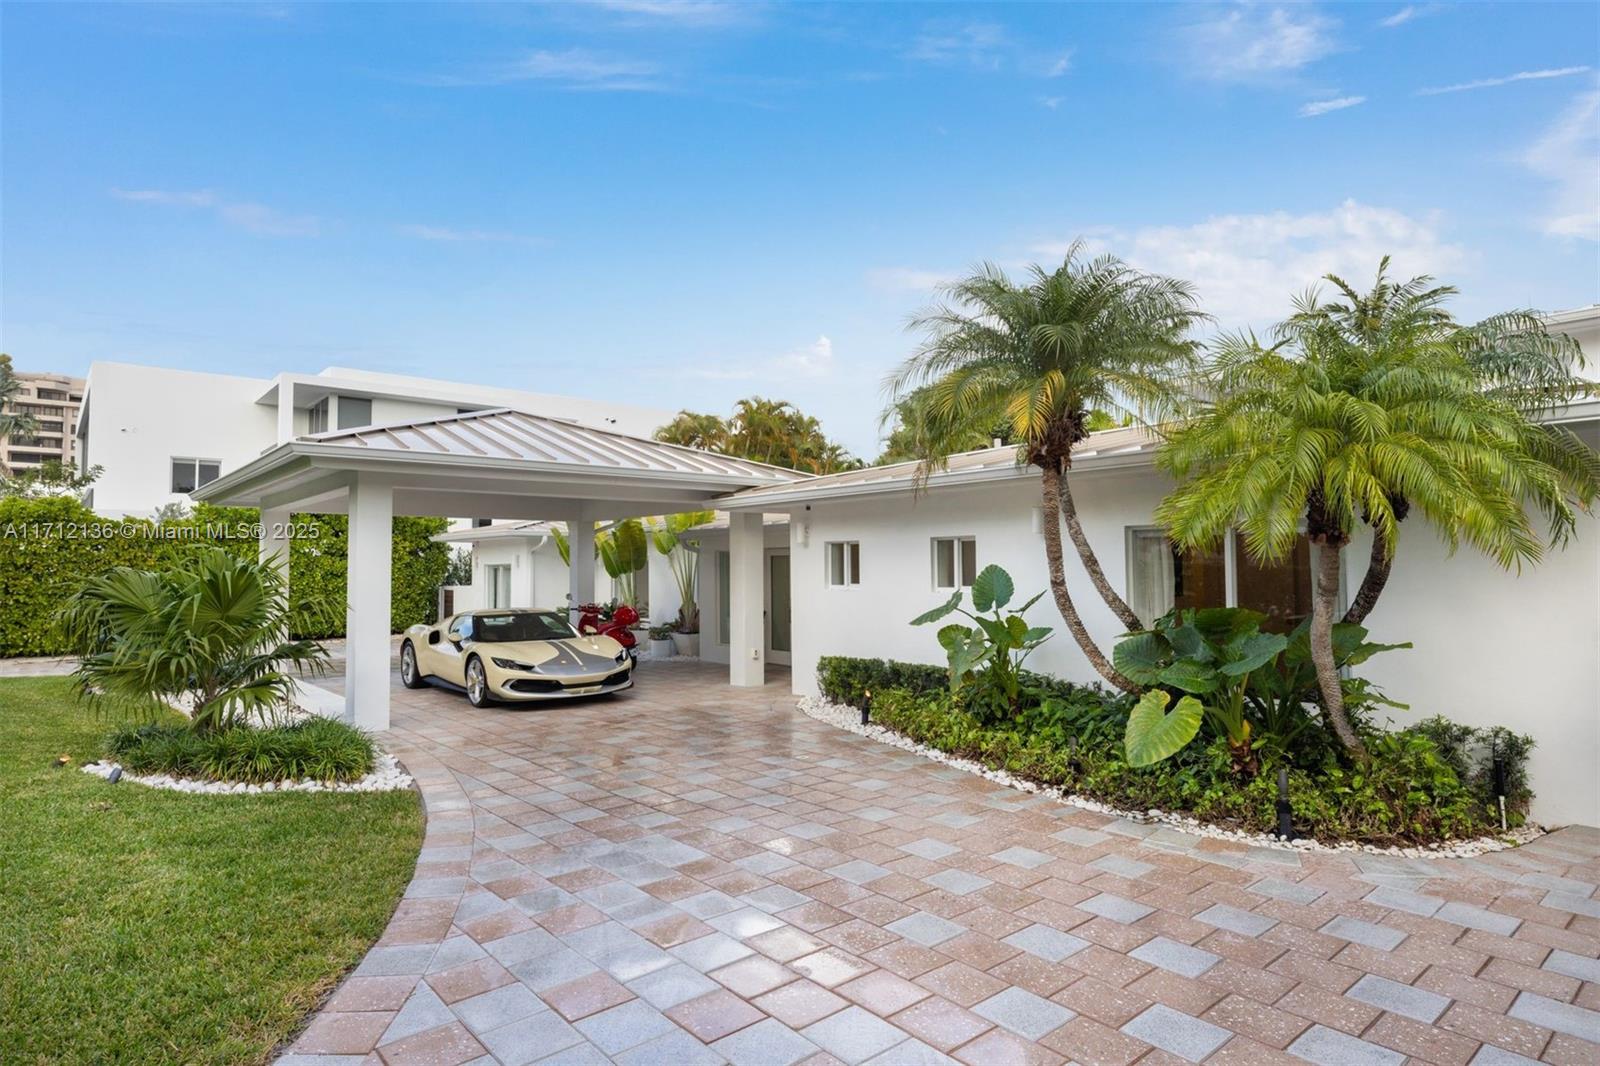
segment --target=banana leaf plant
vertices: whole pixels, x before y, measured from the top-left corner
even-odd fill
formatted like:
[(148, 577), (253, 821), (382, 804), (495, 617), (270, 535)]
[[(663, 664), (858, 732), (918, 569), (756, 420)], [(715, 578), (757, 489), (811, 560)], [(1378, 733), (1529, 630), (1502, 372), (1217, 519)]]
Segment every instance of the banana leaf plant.
[(982, 720), (994, 720), (1015, 715), (1022, 693), (1022, 666), (1028, 655), (1050, 637), (1051, 628), (1030, 626), (1023, 616), (1044, 595), (1042, 591), (1013, 612), (1004, 613), (1015, 592), (1012, 577), (1001, 567), (991, 564), (978, 573), (971, 588), (972, 610), (962, 608), (963, 590), (957, 589), (945, 603), (911, 620), (913, 625), (929, 624), (958, 613), (974, 622), (971, 626), (953, 623), (942, 626), (936, 635), (948, 658), (951, 694), (967, 694), (969, 709)]
[(689, 634), (699, 633), (699, 609), (697, 599), (697, 582), (700, 539), (688, 535), (690, 531), (715, 520), (715, 511), (702, 510), (664, 516), (659, 525), (652, 521), (648, 528), (651, 543), (655, 550), (667, 558), (679, 591), (680, 607), (675, 629), (680, 633)]

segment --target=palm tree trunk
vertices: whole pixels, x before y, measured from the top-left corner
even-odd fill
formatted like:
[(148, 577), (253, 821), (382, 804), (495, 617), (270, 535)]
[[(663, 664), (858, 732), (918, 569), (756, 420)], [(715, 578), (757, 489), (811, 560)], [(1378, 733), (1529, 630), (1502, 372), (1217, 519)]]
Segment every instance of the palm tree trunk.
[(1386, 548), (1383, 538), (1375, 531), (1368, 568), (1356, 596), (1342, 619), (1344, 623), (1361, 624), (1376, 604), (1390, 576), (1393, 559), (1392, 553)]
[(1065, 520), (1069, 534), (1090, 579), (1106, 604), (1130, 632), (1147, 628), (1144, 623), (1108, 581), (1094, 551), (1082, 529), (1071, 490), (1069, 472), (1064, 470), (1060, 476), (1059, 511)]
[(1135, 693), (1139, 687), (1117, 671), (1096, 645), (1079, 616), (1066, 585), (1060, 529), (1055, 517), (1061, 510), (1061, 473), (1053, 463), (1046, 463), (1041, 468), (1043, 509), (1045, 517), (1043, 525), (1051, 591), (1063, 619), (1088, 661), (1108, 683), (1124, 692)]
[(1309, 634), (1310, 651), (1321, 695), (1324, 714), (1339, 741), (1352, 756), (1363, 761), (1368, 757), (1363, 743), (1346, 714), (1332, 637), (1335, 611), (1337, 603), (1342, 545), (1331, 538), (1324, 538), (1318, 544), (1312, 619)]

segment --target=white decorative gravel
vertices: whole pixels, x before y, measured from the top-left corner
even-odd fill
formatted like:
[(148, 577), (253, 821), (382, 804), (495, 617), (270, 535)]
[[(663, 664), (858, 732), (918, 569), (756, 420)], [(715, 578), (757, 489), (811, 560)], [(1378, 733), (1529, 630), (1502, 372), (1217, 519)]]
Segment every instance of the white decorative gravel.
[(1191, 816), (1158, 810), (1130, 811), (1014, 776), (915, 742), (902, 734), (875, 723), (862, 726), (859, 709), (833, 702), (823, 697), (803, 696), (798, 704), (799, 710), (811, 718), (891, 746), (906, 750), (960, 770), (977, 775), (1019, 791), (1053, 797), (1064, 804), (1136, 823), (1168, 825), (1194, 836), (1233, 841), (1247, 845), (1299, 852), (1345, 853), (1353, 852), (1414, 858), (1470, 857), (1511, 848), (1528, 842), (1544, 834), (1546, 829), (1531, 822), (1500, 835), (1426, 846), (1379, 846), (1347, 842), (1331, 845), (1308, 839), (1285, 841), (1271, 835), (1226, 828), (1203, 822)]
[[(410, 789), (414, 780), (403, 770), (395, 756), (379, 751), (376, 759), (377, 769), (362, 778), (351, 782), (322, 782), (309, 779), (268, 783), (263, 785), (174, 777), (166, 774), (140, 775), (124, 770), (121, 780), (179, 792), (211, 794), (252, 794), (278, 792), (377, 792)], [(107, 779), (118, 765), (113, 762), (93, 762), (81, 767), (82, 771)]]

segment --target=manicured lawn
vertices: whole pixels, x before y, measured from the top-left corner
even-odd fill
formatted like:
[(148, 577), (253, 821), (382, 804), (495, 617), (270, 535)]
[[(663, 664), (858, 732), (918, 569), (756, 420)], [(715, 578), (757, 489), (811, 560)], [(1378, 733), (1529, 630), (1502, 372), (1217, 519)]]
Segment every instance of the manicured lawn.
[(192, 796), (118, 784), (50, 764), (55, 755), (70, 754), (78, 763), (96, 755), (109, 723), (74, 703), (63, 679), (0, 679), (0, 1061), (10, 1064), (77, 1062), (262, 1063), (380, 935), (411, 875), (422, 834), (422, 814), (415, 793)]

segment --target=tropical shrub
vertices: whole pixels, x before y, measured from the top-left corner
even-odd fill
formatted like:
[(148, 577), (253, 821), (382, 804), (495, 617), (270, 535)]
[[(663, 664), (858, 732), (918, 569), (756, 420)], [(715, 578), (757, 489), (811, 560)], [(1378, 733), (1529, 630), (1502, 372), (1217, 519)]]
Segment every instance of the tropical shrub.
[(297, 620), (316, 614), (315, 600), (291, 603), (286, 580), (277, 567), (254, 559), (238, 559), (212, 547), (191, 554), (160, 572), (122, 566), (90, 579), (62, 605), (57, 617), (72, 649), (81, 659), (72, 677), (80, 694), (92, 702), (192, 699), (191, 719), (195, 732), (210, 733), (275, 713), (291, 702), (296, 688), (287, 668), (316, 672), (326, 667), (326, 651), (313, 641), (288, 637)]
[(653, 521), (649, 528), (651, 542), (655, 550), (667, 558), (678, 588), (680, 604), (675, 631), (686, 634), (699, 633), (699, 609), (697, 599), (698, 570), (700, 543), (699, 539), (688, 535), (689, 531), (712, 521), (716, 515), (714, 511), (705, 510), (667, 515), (658, 526)]
[[(1307, 709), (1317, 696), (1307, 622), (1288, 635), (1261, 631), (1267, 616), (1243, 608), (1214, 608), (1167, 613), (1147, 631), (1132, 634), (1115, 646), (1113, 658), (1118, 670), (1141, 685), (1160, 686), (1145, 694), (1130, 719), (1126, 741), (1129, 763), (1145, 766), (1169, 757), (1195, 738), (1203, 721), (1228, 742), (1238, 774), (1251, 775), (1259, 768), (1258, 748), (1270, 747), (1281, 755), (1322, 757), (1322, 746), (1307, 740), (1317, 721)], [(1334, 626), (1335, 663), (1341, 668), (1357, 665), (1380, 652), (1411, 645), (1384, 645), (1366, 641), (1367, 630), (1357, 624), (1339, 623)], [(1371, 684), (1351, 676), (1343, 680), (1348, 710), (1365, 726), (1365, 712), (1381, 703), (1396, 706)], [(1169, 693), (1176, 694), (1177, 704), (1168, 712)]]
[[(861, 709), (871, 704), (870, 694), (895, 689), (903, 689), (919, 695), (949, 691), (948, 668), (934, 665), (883, 659), (842, 656), (821, 656), (818, 662), (818, 689), (829, 701)], [(1118, 704), (1122, 700), (1109, 697), (1097, 686), (1082, 686), (1048, 675), (1022, 670), (1019, 675), (1027, 697), (1039, 700), (1037, 707), (1025, 704), (1023, 715), (1042, 713), (1044, 706), (1051, 705), (1066, 713), (1068, 708), (1078, 708), (1088, 705)]]
[(958, 588), (945, 603), (911, 620), (913, 625), (929, 624), (957, 613), (969, 618), (975, 625), (947, 624), (938, 631), (938, 640), (947, 653), (950, 692), (963, 695), (967, 708), (984, 722), (1016, 715), (1022, 693), (1022, 666), (1029, 654), (1047, 640), (1052, 631), (1047, 627), (1031, 627), (1023, 616), (1045, 594), (1040, 592), (1014, 612), (1002, 613), (1014, 594), (1014, 584), (1007, 571), (992, 563), (977, 575), (971, 588), (972, 612), (960, 607), (964, 592)]
[[(1429, 843), (1499, 830), (1498, 814), (1492, 797), (1486, 797), (1472, 778), (1461, 776), (1448, 753), (1420, 730), (1369, 733), (1370, 760), (1347, 767), (1331, 750), (1315, 764), (1288, 763), (1272, 748), (1259, 749), (1263, 773), (1240, 779), (1227, 738), (1218, 734), (1187, 745), (1156, 765), (1132, 766), (1123, 744), (1129, 697), (1101, 698), (1098, 710), (1087, 705), (1094, 690), (1078, 689), (1069, 706), (1029, 708), (1011, 722), (980, 723), (942, 685), (917, 691), (899, 688), (873, 690), (873, 720), (925, 745), (1040, 784), (1130, 810), (1158, 809), (1187, 813), (1219, 825), (1263, 832), (1276, 828), (1276, 769), (1286, 768), (1295, 830), (1325, 842), (1355, 841), (1378, 844)], [(1526, 781), (1520, 760), (1510, 776)]]
[(121, 727), (106, 737), (105, 756), (137, 774), (167, 774), (178, 777), (256, 784), (307, 779), (323, 782), (354, 782), (372, 772), (376, 758), (375, 746), (365, 733), (340, 721), (312, 716), (288, 725), (265, 728), (240, 726), (204, 734), (178, 726), (151, 724)]

